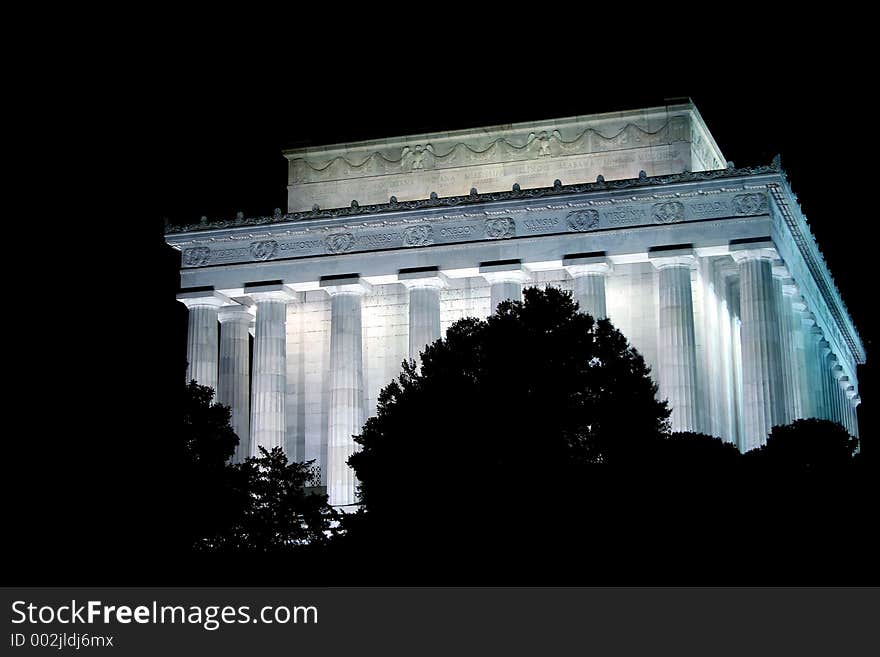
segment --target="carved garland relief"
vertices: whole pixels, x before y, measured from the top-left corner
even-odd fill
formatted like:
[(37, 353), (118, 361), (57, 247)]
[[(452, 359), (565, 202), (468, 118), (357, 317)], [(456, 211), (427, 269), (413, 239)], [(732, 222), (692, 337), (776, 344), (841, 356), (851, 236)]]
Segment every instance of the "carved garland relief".
[(348, 232), (328, 235), (325, 239), (325, 245), (328, 252), (333, 253), (341, 253), (349, 251), (353, 248), (355, 241), (354, 236)]
[(684, 205), (679, 202), (666, 202), (652, 205), (652, 214), (657, 223), (670, 223), (683, 220), (684, 216)]
[(251, 253), (256, 260), (267, 260), (275, 256), (278, 250), (278, 243), (274, 240), (266, 240), (264, 241), (255, 242), (250, 245)]
[(511, 218), (500, 218), (498, 219), (487, 219), (485, 223), (485, 234), (490, 239), (507, 239), (515, 236), (515, 221)]
[(411, 247), (433, 244), (433, 230), (431, 226), (424, 225), (408, 227), (404, 232), (403, 241), (403, 245)]
[(192, 267), (202, 266), (208, 263), (210, 259), (211, 252), (208, 247), (195, 247), (183, 251), (182, 259), (185, 266)]
[(591, 209), (573, 210), (567, 214), (567, 220), (569, 228), (575, 231), (586, 231), (598, 226), (599, 222), (599, 214), (597, 210)]

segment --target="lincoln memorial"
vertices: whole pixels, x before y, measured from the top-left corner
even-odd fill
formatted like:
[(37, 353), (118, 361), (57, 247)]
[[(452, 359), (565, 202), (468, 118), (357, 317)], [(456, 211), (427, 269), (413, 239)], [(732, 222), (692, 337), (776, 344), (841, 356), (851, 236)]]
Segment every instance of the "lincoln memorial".
[(672, 410), (671, 429), (715, 435), (745, 451), (761, 446), (773, 426), (812, 417), (834, 420), (857, 436), (856, 408), (860, 401), (856, 370), (866, 352), (778, 159), (766, 166), (740, 170), (725, 159), (693, 103), (684, 102), (660, 107), (535, 122), (289, 150), (287, 212), (167, 228), (165, 240), (182, 254), (180, 299), (189, 309), (187, 378), (215, 389), (218, 401), (231, 407), (233, 427), (240, 439), (236, 460), (281, 445), (292, 460), (316, 460), (333, 506), (355, 503), (355, 477), (346, 463), (363, 422), (375, 409), (379, 391), (399, 373), (403, 359), (414, 358), (459, 318), (489, 316), (503, 299), (519, 299), (525, 286), (554, 286), (571, 291), (583, 311), (611, 320), (644, 357)]

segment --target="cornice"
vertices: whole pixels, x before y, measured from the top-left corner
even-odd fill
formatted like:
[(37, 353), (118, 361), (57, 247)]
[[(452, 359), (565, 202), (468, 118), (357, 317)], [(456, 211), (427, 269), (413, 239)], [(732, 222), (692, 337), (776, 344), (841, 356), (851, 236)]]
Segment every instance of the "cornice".
[(582, 125), (598, 126), (613, 123), (620, 124), (624, 122), (635, 125), (632, 120), (644, 120), (648, 117), (654, 118), (674, 114), (684, 115), (690, 114), (704, 129), (705, 125), (694, 103), (689, 99), (681, 99), (677, 102), (651, 107), (519, 122), (442, 131), (415, 133), (350, 142), (327, 144), (306, 145), (284, 149), (282, 153), (287, 159), (298, 159), (304, 156), (328, 158), (340, 153), (355, 151), (377, 151), (413, 144), (432, 142), (439, 143), (448, 143), (483, 140), (485, 144), (510, 135), (522, 135), (531, 132), (551, 132), (557, 128), (567, 131)]
[(235, 219), (207, 221), (181, 226), (166, 225), (166, 235), (188, 233), (251, 226), (267, 226), (275, 224), (316, 220), (368, 216), (405, 211), (439, 208), (449, 208), (477, 206), (482, 204), (525, 199), (550, 198), (581, 193), (662, 187), (673, 184), (706, 181), (714, 181), (763, 174), (783, 173), (778, 155), (769, 166), (737, 168), (729, 165), (726, 169), (683, 173), (649, 177), (643, 173), (638, 178), (607, 181), (600, 175), (595, 182), (564, 185), (558, 180), (552, 187), (521, 189), (517, 184), (509, 191), (480, 194), (474, 187), (469, 195), (442, 197), (433, 194), (427, 199), (400, 202), (393, 196), (388, 203), (362, 206), (353, 201), (350, 207), (326, 210), (318, 209), (293, 213), (282, 213), (278, 208), (272, 216), (246, 217), (240, 212)]
[(809, 223), (786, 176), (782, 185), (770, 185), (769, 191), (798, 249), (802, 256), (817, 287), (843, 338), (858, 364), (864, 364), (866, 359), (865, 348), (832, 274), (813, 234), (809, 227)]

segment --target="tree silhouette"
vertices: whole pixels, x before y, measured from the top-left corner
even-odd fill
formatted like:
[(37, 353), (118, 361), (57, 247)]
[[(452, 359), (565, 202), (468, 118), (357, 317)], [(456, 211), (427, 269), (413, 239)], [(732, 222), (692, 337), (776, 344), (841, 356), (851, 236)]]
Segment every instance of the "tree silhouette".
[(193, 381), (187, 386), (183, 404), (182, 439), (187, 457), (184, 479), (188, 492), (189, 509), (186, 515), (189, 545), (200, 551), (223, 551), (280, 552), (325, 543), (335, 531), (336, 515), (327, 503), (327, 496), (305, 490), (316, 476), (313, 462), (289, 463), (282, 449), (276, 447), (270, 451), (260, 448), (260, 456), (246, 459), (243, 463), (229, 464), (239, 440), (229, 424), (231, 415), (229, 407), (212, 403), (214, 391)]
[(816, 472), (821, 473), (837, 472), (852, 465), (854, 455), (858, 448), (859, 440), (848, 434), (847, 430), (838, 423), (826, 420), (814, 419), (800, 419), (788, 425), (773, 427), (766, 445), (749, 453), (750, 459), (772, 469), (775, 475)]
[(238, 438), (229, 424), (231, 412), (229, 407), (213, 403), (214, 393), (212, 388), (199, 385), (193, 380), (187, 385), (182, 398), (182, 418), (180, 428), (180, 441), (184, 448), (185, 460), (182, 472), (182, 487), (185, 492), (182, 530), (187, 534), (183, 539), (188, 546), (197, 545), (203, 537), (221, 534), (228, 530), (232, 519), (241, 509), (243, 502), (235, 492), (227, 462), (232, 455), (238, 443)]
[(231, 411), (228, 406), (213, 403), (214, 392), (212, 388), (200, 385), (194, 380), (188, 383), (183, 405), (183, 439), (186, 451), (194, 467), (215, 468), (223, 466), (233, 454), (239, 440), (230, 425)]
[(227, 466), (229, 483), (234, 500), (229, 525), (216, 535), (205, 537), (198, 547), (211, 550), (259, 552), (265, 553), (284, 552), (308, 546), (316, 546), (326, 543), (335, 532), (336, 514), (327, 503), (327, 496), (305, 490), (318, 477), (312, 460), (305, 463), (289, 462), (280, 446), (268, 451), (260, 446), (260, 456), (246, 459), (243, 463)]
[(514, 533), (522, 540), (538, 540), (576, 505), (584, 503), (584, 481), (597, 466), (641, 459), (647, 445), (660, 439), (667, 429), (668, 406), (655, 398), (657, 389), (641, 356), (610, 323), (579, 312), (569, 293), (553, 288), (527, 288), (522, 301), (504, 301), (488, 320), (469, 318), (452, 324), (444, 338), (426, 347), (419, 367), (405, 362), (402, 374), (380, 392), (377, 415), (369, 419), (357, 441), (363, 448), (349, 459), (360, 481), (358, 494), (373, 527), (395, 527), (410, 540), (433, 542), (466, 535), (469, 541), (492, 543)]

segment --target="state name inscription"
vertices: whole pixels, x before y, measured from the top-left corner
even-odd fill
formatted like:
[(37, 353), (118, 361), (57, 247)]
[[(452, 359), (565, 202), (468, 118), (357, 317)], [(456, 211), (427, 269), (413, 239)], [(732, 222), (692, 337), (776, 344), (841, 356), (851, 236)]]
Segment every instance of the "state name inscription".
[(532, 203), (512, 211), (511, 217), (483, 211), (462, 214), (423, 216), (416, 214), (395, 222), (383, 221), (377, 226), (371, 226), (369, 216), (363, 218), (358, 226), (317, 227), (303, 230), (297, 239), (282, 239), (280, 235), (227, 246), (216, 238), (205, 242), (194, 242), (182, 247), (184, 269), (212, 265), (403, 248), (411, 248), (489, 240), (505, 240), (525, 237), (617, 229), (625, 227), (765, 214), (768, 210), (768, 197), (763, 191), (736, 192), (729, 192), (684, 196), (634, 198), (623, 201), (608, 199), (591, 202), (560, 204)]

